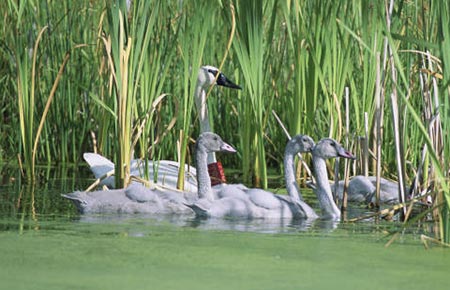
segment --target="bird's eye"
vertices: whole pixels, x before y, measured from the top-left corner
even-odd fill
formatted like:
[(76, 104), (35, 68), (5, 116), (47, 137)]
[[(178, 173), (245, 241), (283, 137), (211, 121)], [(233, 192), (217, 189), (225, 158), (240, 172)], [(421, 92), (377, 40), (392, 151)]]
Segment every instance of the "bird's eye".
[(214, 75), (215, 77), (217, 75), (218, 71), (210, 69), (208, 69), (208, 72)]

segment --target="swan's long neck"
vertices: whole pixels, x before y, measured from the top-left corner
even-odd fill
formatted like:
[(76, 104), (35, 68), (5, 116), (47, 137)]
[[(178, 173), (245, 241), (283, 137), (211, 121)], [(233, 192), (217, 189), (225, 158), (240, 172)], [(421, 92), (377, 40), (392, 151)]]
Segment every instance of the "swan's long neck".
[(317, 218), (317, 215), (313, 209), (304, 201), (302, 196), (297, 182), (295, 177), (295, 173), (294, 154), (288, 150), (285, 151), (284, 161), (286, 188), (292, 202), (298, 205), (301, 209), (305, 218)]
[[(209, 116), (208, 111), (206, 100), (206, 91), (201, 85), (197, 84), (195, 95), (196, 94), (195, 102), (199, 116), (200, 126), (200, 134), (206, 132), (212, 132), (209, 120)], [(217, 162), (216, 160), (215, 153), (208, 153), (208, 157), (207, 162), (208, 164)]]
[(298, 202), (303, 199), (300, 192), (298, 184), (295, 177), (295, 175), (294, 154), (293, 153), (286, 150), (284, 158), (284, 164), (286, 187), (288, 193), (290, 197), (293, 202)]
[(197, 148), (196, 159), (197, 157), (197, 173), (198, 193), (198, 197), (201, 198), (205, 198), (211, 201), (214, 199), (213, 196), (210, 179), (208, 172), (207, 163), (207, 153)]
[(313, 165), (317, 186), (315, 191), (319, 202), (319, 206), (321, 207), (323, 216), (324, 218), (339, 219), (340, 217), (340, 212), (333, 200), (326, 167), (326, 163), (325, 159), (313, 155)]

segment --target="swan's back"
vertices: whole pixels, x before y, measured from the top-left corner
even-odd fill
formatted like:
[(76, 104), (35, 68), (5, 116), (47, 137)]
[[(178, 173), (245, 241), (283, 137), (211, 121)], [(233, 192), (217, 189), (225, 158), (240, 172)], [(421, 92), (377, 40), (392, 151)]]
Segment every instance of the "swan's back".
[(125, 189), (103, 190), (88, 192), (77, 191), (69, 194), (63, 194), (62, 196), (73, 201), (77, 208), (82, 213), (127, 213), (168, 214), (193, 214), (192, 210), (184, 205), (187, 201), (182, 192), (173, 192), (169, 190), (165, 190), (156, 188), (151, 189), (138, 184), (134, 184)]
[(277, 198), (275, 194), (261, 189), (255, 188), (251, 189), (250, 188), (247, 192), (248, 195), (250, 200), (257, 206), (265, 209), (274, 210), (280, 210), (283, 206), (283, 201), (278, 198)]
[(159, 211), (159, 205), (152, 202), (139, 202), (131, 200), (126, 194), (125, 189), (117, 189), (113, 190), (103, 190), (90, 192), (78, 191), (68, 194), (63, 194), (62, 196), (73, 201), (78, 210), (83, 214), (96, 213), (113, 213), (117, 214), (142, 213), (154, 213)]
[[(370, 202), (371, 197), (375, 190), (375, 186), (366, 178), (362, 176), (354, 176), (349, 182), (347, 190), (347, 200), (350, 202), (360, 202), (358, 203)], [(331, 190), (337, 194), (339, 200), (342, 200), (345, 181), (341, 180), (338, 184), (338, 188), (336, 192), (335, 185), (332, 181), (331, 186)]]
[(246, 198), (242, 198), (226, 197), (216, 201), (212, 203), (211, 207), (209, 209), (209, 217), (216, 217), (220, 218), (224, 217), (233, 218), (242, 218), (249, 219), (254, 218), (257, 213), (257, 208)]
[[(376, 186), (376, 176), (371, 176), (367, 177), (365, 176), (359, 175), (351, 178), (349, 182), (347, 191), (348, 195), (347, 194), (348, 201), (353, 202), (366, 203), (375, 202)], [(399, 199), (398, 198), (398, 183), (388, 180), (384, 178), (380, 178), (380, 203), (397, 203)], [(342, 199), (343, 193), (344, 181), (339, 181), (339, 186), (337, 192), (339, 199)], [(334, 185), (332, 182), (331, 187), (334, 192)]]
[(215, 199), (226, 198), (224, 197), (244, 198), (248, 198), (246, 193), (247, 187), (246, 187), (242, 184), (222, 184), (224, 183), (214, 186), (213, 188)]
[(201, 201), (189, 206), (194, 210), (197, 216), (215, 218), (229, 218), (258, 219), (277, 219), (284, 218), (288, 219), (293, 218), (292, 210), (288, 204), (279, 200), (276, 209), (273, 203), (271, 204), (272, 208), (265, 208), (257, 205), (247, 197), (246, 198), (230, 197), (224, 197), (208, 204)]

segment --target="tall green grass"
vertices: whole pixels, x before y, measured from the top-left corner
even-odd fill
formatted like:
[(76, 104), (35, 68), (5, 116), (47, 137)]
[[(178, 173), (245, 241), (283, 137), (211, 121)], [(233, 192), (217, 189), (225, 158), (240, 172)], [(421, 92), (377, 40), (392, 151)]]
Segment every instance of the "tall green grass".
[[(235, 53), (242, 71), (242, 75), (244, 80), (246, 97), (241, 104), (240, 109), (241, 118), (240, 123), (241, 138), (240, 142), (243, 153), (243, 177), (246, 182), (250, 182), (252, 177), (254, 178), (253, 183), (257, 186), (267, 188), (267, 177), (265, 143), (266, 143), (265, 137), (267, 122), (267, 117), (271, 116), (271, 106), (274, 96), (271, 92), (269, 74), (270, 64), (267, 60), (270, 52), (270, 44), (266, 44), (265, 36), (268, 40), (273, 38), (273, 27), (269, 25), (266, 28), (264, 21), (266, 21), (273, 25), (276, 14), (270, 13), (274, 7), (276, 1), (266, 1), (263, 6), (260, 1), (235, 1), (237, 24), (237, 36), (234, 42)], [(265, 20), (265, 15), (269, 17)], [(268, 35), (264, 34), (268, 31)]]
[(132, 3), (131, 9), (127, 7), (126, 1), (116, 1), (107, 5), (107, 16), (104, 25), (106, 33), (102, 38), (105, 48), (110, 75), (111, 85), (110, 92), (114, 102), (115, 136), (117, 137), (114, 148), (116, 149), (115, 160), (117, 165), (115, 169), (116, 187), (127, 187), (131, 180), (129, 165), (133, 157), (134, 145), (142, 136), (141, 148), (145, 148), (149, 142), (147, 138), (148, 134), (144, 132), (138, 121), (141, 117), (141, 123), (145, 121), (145, 116), (155, 98), (155, 85), (150, 88), (148, 82), (159, 74), (159, 67), (156, 62), (154, 71), (149, 68), (150, 58), (149, 47), (157, 16), (160, 12), (161, 6), (159, 2), (143, 1)]
[[(35, 165), (41, 139), (41, 133), (46, 131), (47, 119), (51, 105), (57, 91), (58, 86), (64, 72), (65, 67), (70, 57), (70, 51), (65, 51), (58, 69), (48, 77), (47, 82), (40, 86), (36, 85), (41, 81), (39, 77), (44, 69), (43, 63), (46, 59), (40, 55), (46, 55), (46, 48), (41, 50), (45, 37), (49, 36), (49, 25), (40, 27), (37, 22), (39, 14), (35, 18), (31, 7), (22, 2), (17, 5), (13, 1), (8, 1), (10, 9), (16, 20), (11, 23), (15, 25), (8, 33), (12, 33), (15, 41), (13, 48), (5, 46), (5, 50), (8, 54), (10, 63), (16, 70), (16, 85), (14, 89), (17, 94), (17, 106), (21, 136), (21, 142), (22, 153), (19, 157), (20, 164), (23, 164), (28, 181), (32, 183), (35, 179)], [(33, 15), (31, 22), (27, 22), (26, 15)], [(44, 142), (48, 149), (49, 141)], [(36, 10), (42, 7), (34, 7)], [(48, 161), (50, 158), (50, 154), (48, 154)]]
[[(449, 241), (449, 218), (448, 165), (445, 160), (450, 153), (448, 136), (449, 110), (449, 6), (445, 1), (341, 1), (337, 3), (304, 0), (274, 1), (135, 1), (128, 11), (125, 1), (65, 1), (8, 1), (0, 3), (3, 19), (0, 28), (0, 97), (2, 117), (0, 146), (6, 158), (20, 154), (25, 164), (32, 160), (35, 141), (41, 142), (34, 154), (37, 163), (78, 162), (84, 151), (95, 150), (115, 160), (118, 170), (125, 170), (130, 158), (170, 159), (192, 164), (191, 140), (197, 138), (199, 127), (193, 99), (198, 67), (207, 64), (219, 66), (225, 58), (222, 70), (244, 88), (239, 94), (215, 87), (210, 94), (208, 105), (214, 130), (240, 151), (234, 156), (220, 156), (226, 166), (242, 169), (244, 183), (267, 187), (269, 167), (281, 172), (282, 155), (287, 139), (270, 112), (276, 111), (291, 134), (304, 133), (318, 139), (329, 136), (348, 143), (355, 150), (360, 136), (367, 136), (369, 145), (368, 174), (378, 174), (395, 179), (404, 175), (406, 185), (415, 184), (415, 194), (430, 189), (436, 193), (431, 200), (440, 209), (436, 218), (441, 220), (441, 237)], [(59, 83), (37, 139), (38, 125), (58, 75)], [(230, 6), (234, 7), (236, 31), (230, 50), (226, 51), (233, 24)], [(351, 175), (365, 171), (356, 163), (351, 165)], [(345, 87), (349, 87), (349, 107), (344, 103)], [(36, 50), (36, 40), (43, 27), (47, 27)], [(63, 73), (59, 73), (68, 51), (70, 55)], [(127, 171), (117, 171), (117, 175), (127, 180)], [(392, 2), (392, 15), (385, 11)], [(346, 113), (350, 116), (347, 130)], [(33, 61), (37, 65), (32, 76)]]

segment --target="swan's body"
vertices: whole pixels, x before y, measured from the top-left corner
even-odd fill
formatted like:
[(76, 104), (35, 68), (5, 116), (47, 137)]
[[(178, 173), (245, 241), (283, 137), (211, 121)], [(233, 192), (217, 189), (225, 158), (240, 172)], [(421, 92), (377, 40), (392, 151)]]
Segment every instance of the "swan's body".
[[(194, 202), (198, 198), (196, 193), (188, 192), (181, 192), (153, 187), (150, 189), (138, 184), (132, 184), (128, 188), (105, 191), (83, 192), (78, 191), (68, 194), (61, 195), (73, 201), (81, 213), (142, 213), (165, 214), (192, 214), (192, 210), (184, 204)], [(202, 162), (203, 164), (198, 163), (198, 167), (203, 170), (207, 166), (206, 162), (208, 153), (213, 152), (237, 152), (234, 148), (222, 141), (220, 137), (213, 133), (207, 132), (200, 135), (196, 143), (197, 150), (196, 151), (197, 162)], [(209, 180), (205, 183), (211, 187)], [(202, 183), (200, 181), (198, 191)]]
[[(214, 196), (211, 187), (199, 188), (199, 197), (202, 197), (194, 204), (189, 206), (196, 212), (197, 216), (220, 218), (226, 217), (237, 218), (316, 218), (317, 216), (313, 209), (303, 201), (299, 192), (298, 186), (295, 180), (293, 159), (295, 154), (299, 152), (309, 152), (315, 144), (309, 136), (297, 135), (289, 141), (286, 147), (284, 163), (285, 167), (285, 174), (289, 196), (279, 195), (260, 189), (248, 189), (244, 187), (232, 185), (225, 185), (221, 190), (216, 193), (219, 199), (214, 200)], [(204, 170), (200, 171), (197, 167), (198, 176), (208, 173)]]
[(312, 159), (315, 178), (317, 183), (315, 191), (322, 213), (322, 218), (336, 220), (340, 219), (340, 212), (333, 200), (332, 194), (327, 172), (326, 163), (326, 159), (341, 157), (354, 159), (355, 157), (344, 149), (338, 142), (330, 138), (325, 138), (318, 142), (312, 151)]
[(191, 214), (192, 212), (188, 207), (184, 206), (185, 201), (197, 199), (191, 195), (180, 192), (174, 192), (159, 188), (155, 188), (151, 189), (139, 184), (133, 184), (124, 189), (102, 190), (90, 192), (78, 191), (69, 194), (61, 195), (73, 201), (77, 208), (82, 214), (97, 213), (118, 213), (129, 214), (133, 213), (160, 214)]
[[(351, 178), (348, 185), (347, 192), (347, 200), (351, 202), (370, 203), (376, 201), (376, 176), (371, 176), (367, 177), (365, 176), (359, 175)], [(393, 181), (388, 180), (384, 178), (380, 178), (380, 203), (399, 203), (399, 193), (398, 183)], [(343, 194), (344, 181), (340, 180), (338, 186), (337, 195), (338, 199), (342, 200)], [(332, 191), (334, 192), (334, 184), (331, 184)]]
[[(211, 128), (209, 118), (206, 100), (206, 92), (209, 87), (214, 84), (235, 89), (240, 89), (242, 88), (232, 82), (222, 73), (216, 68), (212, 66), (203, 66), (199, 69), (195, 95), (195, 102), (199, 116), (200, 126), (200, 132), (211, 132)], [(172, 189), (176, 189), (179, 169), (180, 165), (179, 162), (166, 160), (156, 161), (148, 160), (148, 175), (151, 179), (154, 174), (154, 167), (157, 172), (157, 184)], [(108, 159), (96, 153), (85, 153), (83, 156), (96, 178), (100, 178), (109, 172), (114, 170), (114, 163)], [(196, 192), (197, 188), (196, 175), (196, 168), (191, 166), (185, 165), (185, 191), (189, 191)], [(139, 159), (131, 160), (130, 168), (132, 176), (144, 177), (145, 163)], [(101, 181), (100, 185), (105, 185), (113, 189), (115, 185), (114, 176), (110, 176)], [(208, 164), (217, 162), (214, 152), (208, 154)], [(217, 81), (215, 81), (217, 75)]]
[[(178, 162), (166, 160), (154, 161), (148, 160), (148, 175), (152, 181), (154, 170), (154, 166), (158, 174), (157, 184), (170, 189), (175, 189), (177, 185), (178, 174), (180, 165)], [(113, 162), (99, 154), (93, 153), (84, 153), (83, 157), (88, 164), (96, 179), (103, 178), (108, 172), (114, 172), (115, 166)], [(185, 164), (185, 191), (196, 193), (197, 189), (196, 172), (196, 168)], [(131, 176), (144, 177), (145, 163), (143, 160), (137, 159), (131, 160), (130, 171)], [(115, 188), (115, 183), (114, 176), (110, 176), (103, 179), (100, 184), (105, 185), (109, 188)]]

